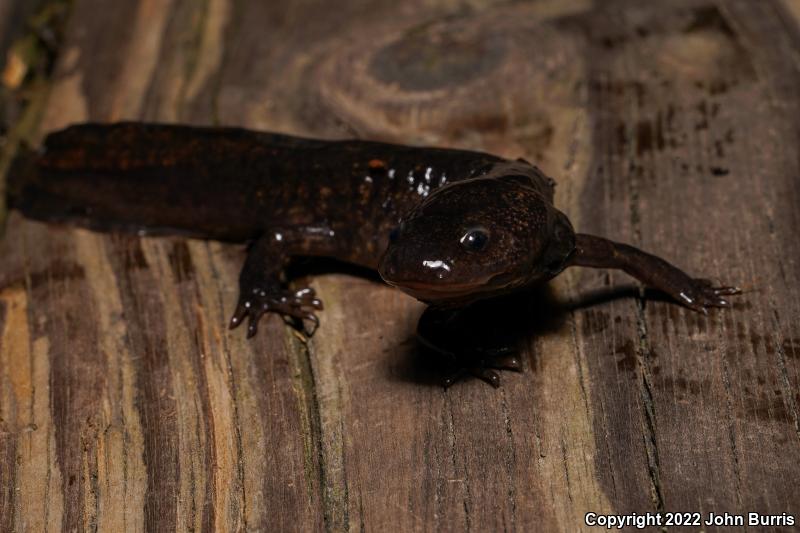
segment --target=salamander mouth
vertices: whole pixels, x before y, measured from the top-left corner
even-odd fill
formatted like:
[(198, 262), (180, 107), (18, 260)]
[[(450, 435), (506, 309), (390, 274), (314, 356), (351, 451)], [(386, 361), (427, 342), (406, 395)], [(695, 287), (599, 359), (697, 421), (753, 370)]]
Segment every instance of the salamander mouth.
[(494, 280), (505, 276), (489, 276), (480, 280), (464, 283), (441, 283), (406, 280), (385, 280), (388, 284), (417, 299), (426, 302), (446, 302), (450, 301), (459, 302), (481, 299), (487, 297), (489, 293), (502, 292), (506, 284), (496, 284)]
[(386, 280), (387, 284), (409, 293), (424, 293), (450, 295), (467, 294), (479, 290), (484, 284), (481, 282), (475, 282), (459, 284), (442, 284), (413, 281), (394, 280), (390, 281)]

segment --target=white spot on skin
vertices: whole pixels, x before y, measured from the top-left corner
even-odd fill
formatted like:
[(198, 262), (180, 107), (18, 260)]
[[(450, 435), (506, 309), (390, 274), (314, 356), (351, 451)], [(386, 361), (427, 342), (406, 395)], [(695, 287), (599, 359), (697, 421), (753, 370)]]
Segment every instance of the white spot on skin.
[(364, 181), (367, 183), (372, 183), (373, 181), (373, 179), (369, 176), (365, 176)]
[(426, 198), (429, 193), (430, 189), (430, 186), (421, 182), (420, 182), (417, 187), (417, 193), (422, 196)]
[(335, 231), (328, 227), (322, 226), (324, 227), (309, 227), (304, 230), (310, 235), (321, 235), (331, 237), (335, 236)]
[(443, 172), (442, 175), (441, 174), (439, 185), (442, 186), (446, 183), (447, 179), (445, 174)]
[(280, 233), (275, 233), (275, 235), (274, 236), (276, 241), (281, 242), (283, 239), (283, 235)]
[(388, 175), (389, 179), (394, 179), (395, 175), (395, 169), (391, 169), (388, 171)]
[(408, 183), (413, 185), (414, 181), (414, 178), (413, 171), (409, 171), (407, 178), (406, 178)]
[(433, 269), (443, 269), (449, 272), (451, 271), (450, 265), (445, 262), (441, 260), (423, 260), (423, 266)]
[(431, 183), (431, 179), (432, 167), (427, 167), (426, 170), (424, 178), (427, 183)]

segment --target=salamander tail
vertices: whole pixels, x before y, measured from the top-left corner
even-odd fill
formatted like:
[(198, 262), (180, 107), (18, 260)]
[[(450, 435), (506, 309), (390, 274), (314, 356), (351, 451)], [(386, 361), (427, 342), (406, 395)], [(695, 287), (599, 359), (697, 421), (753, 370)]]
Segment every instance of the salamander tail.
[(39, 220), (58, 220), (65, 217), (65, 201), (53, 189), (54, 180), (44, 180), (39, 165), (41, 154), (24, 143), (18, 149), (15, 157), (11, 164), (7, 173), (6, 192), (6, 204), (9, 210), (17, 210), (21, 212), (27, 217)]
[(27, 186), (35, 182), (37, 153), (24, 143), (20, 145), (14, 159), (11, 164), (7, 174), (6, 200), (9, 208), (24, 210), (25, 200), (25, 190)]

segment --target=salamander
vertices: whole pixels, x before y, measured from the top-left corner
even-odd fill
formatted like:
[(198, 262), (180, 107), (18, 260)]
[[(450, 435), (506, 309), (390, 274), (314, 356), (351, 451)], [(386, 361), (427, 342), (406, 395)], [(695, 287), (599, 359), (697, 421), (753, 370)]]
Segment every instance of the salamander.
[(327, 257), (376, 270), (385, 282), (430, 305), (420, 318), (418, 333), (423, 344), (459, 360), (459, 374), (470, 373), (496, 386), (500, 383), (497, 368), (521, 368), (514, 352), (492, 353), (458, 343), (457, 315), (473, 303), (542, 284), (570, 266), (621, 269), (649, 287), (658, 289), (692, 310), (706, 313), (708, 308), (729, 306), (728, 296), (741, 292), (736, 287), (718, 286), (705, 279), (692, 277), (666, 261), (629, 245), (574, 231), (568, 218), (553, 205), (555, 181), (524, 159), (513, 160), (475, 151), (401, 145), (360, 140), (318, 140), (228, 127), (201, 127), (127, 122), (112, 124), (77, 124), (47, 136), (40, 150), (28, 151), (14, 161), (8, 177), (8, 205), (34, 220), (70, 222), (96, 230), (182, 235), (250, 244), (239, 279), (239, 298), (229, 324), (234, 329), (246, 321), (248, 338), (256, 334), (261, 316), (271, 312), (315, 329), (322, 304), (311, 288), (289, 289), (283, 274), (290, 261), (299, 256)]

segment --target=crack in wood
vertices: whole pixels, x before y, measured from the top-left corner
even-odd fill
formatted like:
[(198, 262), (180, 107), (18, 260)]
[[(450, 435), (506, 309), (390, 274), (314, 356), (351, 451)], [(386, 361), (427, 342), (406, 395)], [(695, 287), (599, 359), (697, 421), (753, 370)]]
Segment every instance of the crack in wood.
[(644, 425), (645, 430), (643, 435), (648, 461), (648, 472), (651, 484), (653, 504), (657, 512), (664, 512), (665, 504), (660, 472), (660, 462), (657, 438), (655, 404), (653, 396), (652, 376), (648, 361), (650, 352), (646, 318), (644, 314), (644, 301), (639, 299), (636, 308), (637, 314), (637, 329), (639, 333), (639, 343), (636, 352), (640, 370), (640, 396), (643, 405)]
[(735, 489), (737, 502), (741, 507), (743, 500), (741, 490), (742, 483), (741, 478), (741, 467), (739, 463), (739, 451), (736, 444), (736, 433), (734, 424), (733, 407), (733, 393), (730, 380), (730, 371), (729, 366), (731, 363), (730, 359), (727, 355), (727, 347), (721, 347), (722, 357), (722, 380), (725, 391), (726, 411), (726, 418), (728, 433), (728, 437), (731, 448), (731, 452), (733, 463), (733, 467), (735, 482)]
[[(449, 435), (451, 443), (451, 462), (455, 473), (459, 472), (457, 457), (458, 445), (455, 428), (455, 420), (450, 395), (447, 395), (445, 402), (449, 419)], [(464, 471), (464, 480), (465, 494), (462, 502), (465, 519), (465, 532), (471, 531), (471, 518), (470, 513), (471, 499), (470, 486), (468, 476), (468, 472)]]
[[(652, 375), (649, 363), (649, 357), (651, 353), (645, 309), (647, 303), (644, 298), (643, 287), (639, 287), (639, 296), (636, 300), (634, 309), (638, 342), (635, 353), (640, 374), (639, 385), (639, 394), (643, 408), (643, 436), (646, 452), (652, 502), (657, 512), (663, 512), (665, 508), (664, 493), (661, 483), (660, 462), (657, 436), (655, 404), (653, 393)], [(636, 143), (628, 142), (625, 147), (625, 158), (629, 163), (625, 180), (630, 198), (627, 204), (629, 221), (632, 232), (632, 242), (641, 247), (642, 239), (639, 182), (639, 176), (634, 163), (641, 154), (636, 155), (641, 147)], [(634, 138), (634, 132), (641, 109), (644, 88), (640, 85), (636, 85), (637, 98), (629, 100), (627, 112), (629, 120), (625, 121), (626, 138), (630, 139)]]
[(569, 468), (567, 458), (567, 445), (565, 439), (562, 437), (560, 440), (560, 447), (562, 462), (563, 471), (566, 488), (566, 493), (569, 501), (572, 502), (573, 501), (572, 490), (570, 479)]
[[(310, 399), (306, 406), (308, 419), (311, 423), (310, 429), (312, 444), (317, 448), (317, 467), (319, 471), (319, 495), (322, 506), (323, 524), (326, 531), (346, 530), (349, 526), (349, 515), (346, 480), (341, 486), (334, 487), (335, 479), (330, 475), (329, 470), (332, 466), (328, 464), (326, 456), (326, 437), (322, 420), (323, 416), (317, 385), (318, 376), (314, 369), (313, 361), (314, 357), (309, 343), (295, 340), (293, 352), (297, 354), (301, 362), (300, 369), (308, 378), (300, 380), (304, 387), (306, 396)], [(339, 491), (344, 491), (344, 498), (337, 498), (333, 496)], [(340, 418), (339, 422), (340, 438), (343, 423)], [(339, 458), (344, 470), (344, 455)], [(331, 435), (329, 439), (335, 439), (336, 435)]]
[(509, 409), (507, 403), (507, 398), (504, 391), (501, 391), (501, 403), (509, 448), (509, 455), (505, 463), (506, 473), (508, 480), (508, 484), (507, 493), (511, 507), (511, 528), (516, 531), (516, 489), (514, 481), (514, 466), (517, 460)]
[[(794, 392), (789, 377), (787, 366), (787, 356), (780, 333), (776, 333), (777, 338), (776, 340), (775, 353), (783, 392), (783, 396), (791, 415), (796, 436), (800, 443), (800, 413), (798, 413), (798, 406), (794, 396)], [(777, 310), (777, 306), (773, 306), (773, 317), (774, 328), (776, 332), (782, 331), (780, 318)]]

